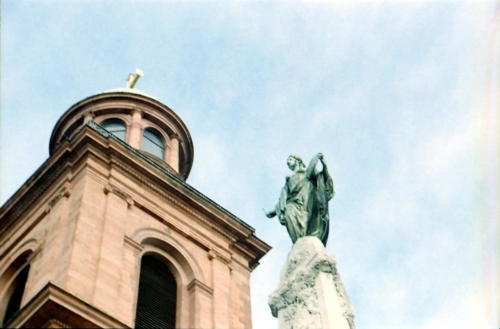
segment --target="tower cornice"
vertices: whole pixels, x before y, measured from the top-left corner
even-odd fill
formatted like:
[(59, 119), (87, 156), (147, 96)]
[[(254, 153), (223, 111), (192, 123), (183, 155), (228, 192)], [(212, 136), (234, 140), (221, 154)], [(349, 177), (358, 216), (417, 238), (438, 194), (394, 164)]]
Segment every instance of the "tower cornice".
[[(40, 203), (38, 199), (49, 187), (62, 186), (85, 167), (92, 170), (92, 165), (87, 159), (94, 159), (93, 164), (101, 163), (101, 166), (119, 170), (129, 178), (136, 180), (146, 188), (157, 194), (162, 198), (166, 198), (181, 211), (189, 213), (190, 217), (200, 225), (207, 227), (228, 239), (230, 245), (247, 255), (250, 262), (250, 269), (263, 256), (269, 251), (271, 247), (255, 236), (255, 229), (233, 214), (197, 190), (155, 161), (111, 135), (106, 136), (90, 124), (83, 125), (71, 138), (60, 145), (52, 156), (44, 163), (8, 201), (0, 210), (0, 234), (8, 229), (23, 214), (30, 212), (31, 205)], [(137, 192), (130, 191), (124, 186), (121, 190), (126, 190), (127, 202), (131, 205), (140, 207), (145, 202)], [(191, 228), (193, 235), (202, 235)], [(183, 233), (189, 235), (190, 231)]]

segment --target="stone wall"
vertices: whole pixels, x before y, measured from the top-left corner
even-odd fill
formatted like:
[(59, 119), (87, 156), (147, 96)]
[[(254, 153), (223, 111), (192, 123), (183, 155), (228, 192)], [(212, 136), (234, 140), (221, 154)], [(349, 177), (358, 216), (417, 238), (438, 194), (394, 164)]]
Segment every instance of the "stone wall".
[[(2, 210), (0, 221), (0, 281), (7, 285), (12, 276), (9, 271), (16, 257), (27, 249), (29, 254), (30, 270), (22, 305), (26, 305), (38, 292), (50, 283), (130, 327), (134, 326), (135, 312), (141, 256), (147, 252), (155, 252), (166, 258), (178, 284), (176, 326), (182, 328), (251, 328), (251, 317), (249, 288), (251, 265), (268, 250), (269, 246), (257, 239), (247, 227), (172, 180), (124, 153), (119, 144), (99, 139), (95, 149), (82, 139), (80, 151), (74, 146), (65, 153), (61, 149), (54, 157), (68, 157), (58, 177), (49, 183), (35, 199), (34, 190), (42, 188), (35, 181), (28, 182)], [(51, 159), (40, 174), (39, 182), (59, 165)], [(14, 218), (14, 209), (25, 202), (27, 208)]]

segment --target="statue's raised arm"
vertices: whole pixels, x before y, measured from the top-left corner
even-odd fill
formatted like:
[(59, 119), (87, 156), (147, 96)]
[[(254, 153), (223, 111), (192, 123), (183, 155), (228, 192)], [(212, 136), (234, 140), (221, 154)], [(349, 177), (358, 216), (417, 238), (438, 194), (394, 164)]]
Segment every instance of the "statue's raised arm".
[[(293, 172), (286, 180), (281, 192), (279, 201), (274, 210), (267, 212), (266, 216), (270, 218), (278, 215), (281, 224), (285, 225), (293, 243), (299, 238), (305, 236), (317, 236), (325, 246), (328, 238), (329, 225), (328, 202), (334, 195), (334, 190), (333, 181), (328, 172), (326, 163), (322, 154), (318, 153), (313, 158), (307, 167), (299, 156), (295, 155), (288, 156), (287, 165)], [(322, 162), (322, 170), (317, 172), (316, 168), (318, 161)]]

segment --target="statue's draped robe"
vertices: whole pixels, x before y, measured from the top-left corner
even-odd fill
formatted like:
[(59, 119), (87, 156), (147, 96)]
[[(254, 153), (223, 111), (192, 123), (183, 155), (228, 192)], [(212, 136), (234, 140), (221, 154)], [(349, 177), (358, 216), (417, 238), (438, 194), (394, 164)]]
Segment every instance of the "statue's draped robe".
[(293, 243), (299, 238), (306, 236), (315, 236), (320, 239), (325, 246), (328, 238), (329, 226), (328, 201), (331, 200), (334, 194), (334, 188), (332, 179), (326, 170), (317, 173), (313, 172), (309, 177), (305, 172), (297, 172), (287, 177), (285, 185), (281, 192), (279, 201), (276, 210), (281, 224), (285, 225)]

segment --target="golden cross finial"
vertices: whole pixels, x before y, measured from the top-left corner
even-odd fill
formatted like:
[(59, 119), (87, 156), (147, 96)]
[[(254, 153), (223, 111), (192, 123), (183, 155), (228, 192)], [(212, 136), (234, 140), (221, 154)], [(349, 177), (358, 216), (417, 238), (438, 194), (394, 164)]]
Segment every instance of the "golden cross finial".
[(135, 73), (130, 73), (128, 76), (126, 86), (128, 88), (134, 88), (135, 84), (137, 83), (138, 79), (144, 75), (144, 72), (140, 69), (136, 68)]

